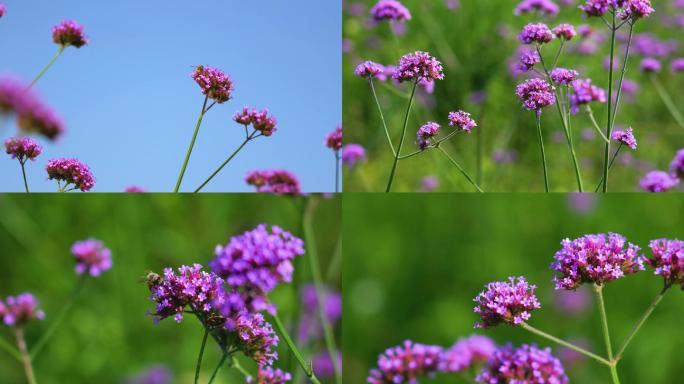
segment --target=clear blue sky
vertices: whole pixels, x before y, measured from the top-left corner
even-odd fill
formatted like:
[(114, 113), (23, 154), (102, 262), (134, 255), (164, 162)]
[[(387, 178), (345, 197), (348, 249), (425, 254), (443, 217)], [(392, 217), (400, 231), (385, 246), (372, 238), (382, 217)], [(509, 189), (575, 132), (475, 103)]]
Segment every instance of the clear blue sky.
[[(90, 0), (0, 0), (7, 5), (7, 14), (0, 21), (0, 73), (17, 75), (28, 81), (34, 77), (58, 49), (51, 39), (51, 28), (61, 20), (72, 19), (84, 25), (91, 44), (79, 49), (69, 47), (36, 86), (46, 103), (57, 109), (67, 124), (67, 134), (55, 145), (41, 140), (45, 151), (36, 161), (28, 165), (29, 184), (33, 191), (55, 191), (56, 183), (46, 181), (45, 165), (48, 159), (56, 157), (77, 157), (89, 165), (98, 180), (93, 191), (119, 192), (129, 185), (139, 185), (151, 191), (172, 191), (204, 98), (191, 77), (192, 66), (203, 64), (221, 68), (233, 78), (235, 85), (234, 99), (211, 110), (205, 118), (181, 190), (194, 190), (242, 141), (244, 130), (232, 121), (233, 114), (243, 106), (268, 107), (278, 120), (278, 132), (269, 138), (261, 138), (251, 143), (207, 187), (204, 191), (224, 192), (252, 191), (243, 182), (246, 172), (253, 169), (285, 168), (297, 174), (306, 192), (329, 192), (334, 190), (334, 155), (323, 145), (325, 136), (341, 122), (341, 0), (207, 0), (192, 2), (149, 0), (94, 1)], [(0, 191), (23, 191), (18, 162), (10, 160), (3, 149), (0, 165)], [(2, 141), (16, 133), (13, 121), (3, 121), (0, 127)]]

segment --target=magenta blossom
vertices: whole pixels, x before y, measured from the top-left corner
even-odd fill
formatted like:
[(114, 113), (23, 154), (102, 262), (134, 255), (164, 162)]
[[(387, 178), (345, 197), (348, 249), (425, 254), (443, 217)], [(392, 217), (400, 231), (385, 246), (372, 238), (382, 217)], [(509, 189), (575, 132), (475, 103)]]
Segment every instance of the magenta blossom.
[(245, 179), (248, 185), (256, 186), (257, 192), (290, 195), (297, 195), (301, 194), (300, 183), (296, 175), (286, 170), (265, 170), (263, 171), (252, 171), (248, 173)]
[[(46, 170), (48, 175), (48, 179), (53, 180), (58, 180), (60, 191), (65, 192), (77, 189), (86, 192), (93, 188), (95, 183), (95, 179), (87, 165), (76, 159), (71, 158), (60, 158), (50, 160), (46, 166)], [(73, 186), (72, 189), (68, 187)]]
[(641, 61), (640, 66), (641, 70), (645, 73), (657, 73), (661, 71), (662, 67), (660, 61), (654, 58), (646, 57), (648, 58), (645, 58)]
[(593, 102), (605, 103), (607, 100), (606, 93), (603, 89), (593, 85), (591, 79), (578, 79), (571, 82), (572, 90), (570, 94), (571, 112), (575, 115), (579, 110), (581, 106)]
[(377, 368), (371, 370), (366, 383), (371, 384), (417, 383), (419, 379), (433, 377), (438, 370), (442, 348), (438, 346), (426, 345), (415, 343), (407, 339), (402, 345), (387, 349), (384, 353), (379, 356)]
[(352, 168), (360, 162), (365, 161), (366, 157), (366, 152), (363, 146), (356, 144), (351, 143), (346, 145), (342, 149), (342, 162), (346, 167)]
[(655, 192), (653, 193), (665, 192), (673, 188), (679, 184), (679, 179), (670, 175), (669, 173), (662, 171), (651, 171), (646, 174), (640, 181), (640, 187), (644, 190), (648, 192)]
[(30, 321), (35, 319), (42, 320), (45, 316), (44, 312), (38, 308), (38, 302), (32, 294), (28, 293), (23, 293), (16, 296), (10, 296), (6, 298), (4, 302), (0, 299), (0, 315), (3, 319), (4, 324), (11, 327), (21, 327)]
[(553, 29), (554, 35), (558, 38), (567, 41), (571, 40), (575, 37), (577, 33), (572, 25), (568, 24), (560, 24)]
[(536, 286), (528, 284), (524, 277), (510, 277), (507, 282), (492, 282), (487, 285), (485, 290), (480, 293), (474, 300), (477, 304), (474, 309), (474, 312), (480, 314), (481, 322), (475, 324), (475, 328), (487, 328), (498, 325), (502, 323), (517, 326), (530, 319), (532, 311), (540, 308), (541, 306), (534, 293)]
[(326, 136), (325, 145), (329, 148), (335, 151), (339, 151), (342, 147), (343, 132), (341, 124), (335, 128), (335, 130)]
[(516, 94), (520, 99), (522, 101), (523, 107), (529, 110), (533, 110), (540, 114), (542, 109), (556, 102), (553, 86), (546, 82), (545, 80), (534, 78), (535, 79), (530, 79), (518, 85), (516, 89)]
[(24, 137), (22, 138), (11, 138), (6, 140), (5, 143), (6, 153), (10, 155), (13, 159), (17, 159), (23, 165), (28, 159), (33, 161), (41, 154), (42, 148), (37, 142), (30, 138)]
[(275, 117), (269, 114), (268, 109), (258, 110), (254, 108), (245, 107), (234, 115), (233, 120), (237, 123), (245, 126), (246, 127), (250, 125), (252, 126), (254, 130), (259, 132), (264, 136), (270, 136), (277, 131), (276, 127), (277, 121)]
[(488, 384), (500, 383), (533, 384), (567, 384), (569, 380), (560, 361), (552, 354), (550, 348), (540, 349), (533, 345), (524, 345), (515, 349), (510, 343), (496, 350), (493, 355), (488, 361), (486, 366), (476, 378), (477, 383)]
[(398, 1), (394, 0), (380, 0), (371, 10), (371, 14), (374, 20), (379, 21), (386, 20), (402, 22), (409, 20), (411, 20), (411, 13), (407, 8)]
[(384, 69), (383, 66), (372, 61), (366, 61), (361, 63), (356, 67), (354, 72), (356, 76), (364, 78), (369, 78), (367, 79), (378, 77), (379, 74), (383, 73)]
[(399, 82), (410, 81), (417, 82), (422, 79), (433, 80), (442, 80), (444, 77), (442, 64), (436, 59), (426, 52), (418, 51), (404, 55), (400, 60), (399, 65), (392, 77)]
[(516, 7), (514, 10), (514, 15), (519, 15), (527, 13), (534, 13), (532, 12), (543, 14), (549, 16), (555, 16), (559, 11), (559, 6), (550, 0), (522, 0)]
[(6, 8), (5, 4), (1, 3), (0, 4), (0, 18), (2, 18), (6, 13)]
[(519, 40), (524, 44), (545, 44), (551, 41), (555, 38), (555, 35), (547, 25), (542, 23), (530, 23), (525, 26), (519, 36)]
[(217, 103), (222, 103), (227, 101), (231, 98), (234, 87), (232, 80), (229, 76), (219, 69), (207, 66), (200, 65), (192, 72), (191, 76), (199, 86), (201, 89), (203, 94)]
[(613, 131), (611, 135), (611, 139), (620, 143), (634, 150), (637, 148), (637, 142), (633, 134), (632, 128), (628, 128), (625, 130), (617, 130)]
[(79, 48), (89, 43), (89, 38), (83, 33), (83, 27), (74, 21), (70, 20), (66, 20), (53, 27), (52, 31), (53, 41), (63, 47), (74, 46), (75, 48)]
[(485, 362), (492, 356), (497, 348), (495, 343), (489, 337), (478, 335), (471, 335), (471, 336), (457, 340), (453, 346), (443, 351), (440, 362), (440, 372), (456, 373), (464, 371), (469, 369), (475, 365)]
[(75, 269), (77, 274), (81, 275), (87, 273), (93, 277), (98, 277), (102, 272), (106, 271), (112, 267), (111, 253), (110, 249), (106, 248), (101, 241), (92, 239), (75, 242), (70, 249), (75, 258), (77, 263)]
[(653, 255), (653, 258), (646, 258), (646, 263), (650, 266), (654, 268), (654, 273), (663, 277), (667, 287), (678, 283), (683, 291), (684, 289), (684, 241), (665, 239), (657, 239), (650, 242), (649, 246)]
[(471, 132), (472, 128), (477, 127), (477, 123), (472, 119), (470, 113), (465, 112), (460, 110), (455, 112), (450, 112), (448, 115), (449, 125), (465, 131), (469, 133)]
[(275, 369), (269, 366), (259, 366), (257, 375), (256, 379), (250, 376), (246, 378), (246, 384), (284, 384), (287, 382), (292, 380), (292, 376), (290, 373), (282, 371), (281, 369)]
[(675, 157), (670, 164), (670, 171), (673, 177), (684, 178), (684, 148), (677, 150)]
[(428, 122), (419, 128), (417, 135), (417, 139), (416, 143), (420, 148), (422, 150), (427, 149), (431, 143), (431, 139), (435, 137), (439, 134), (440, 128), (439, 124), (432, 122)]
[(576, 71), (571, 69), (560, 68), (556, 68), (550, 71), (550, 77), (556, 85), (570, 85), (576, 78), (580, 74)]

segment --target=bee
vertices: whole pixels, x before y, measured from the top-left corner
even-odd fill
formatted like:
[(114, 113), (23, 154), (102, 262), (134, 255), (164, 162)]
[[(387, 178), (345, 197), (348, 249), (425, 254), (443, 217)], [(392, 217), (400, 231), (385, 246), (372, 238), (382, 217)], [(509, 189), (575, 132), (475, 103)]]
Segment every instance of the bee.
[(140, 279), (140, 282), (145, 282), (150, 290), (155, 287), (161, 284), (163, 280), (161, 276), (156, 273), (150, 271), (146, 273), (146, 276)]

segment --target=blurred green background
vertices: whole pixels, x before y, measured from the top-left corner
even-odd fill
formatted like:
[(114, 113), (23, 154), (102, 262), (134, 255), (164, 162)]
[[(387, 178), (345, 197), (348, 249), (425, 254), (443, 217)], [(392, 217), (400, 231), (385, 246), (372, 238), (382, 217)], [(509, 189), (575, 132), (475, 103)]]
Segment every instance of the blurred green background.
[[(583, 313), (569, 314), (557, 308), (549, 266), (562, 239), (579, 237), (584, 234), (613, 231), (624, 235), (633, 243), (647, 248), (649, 240), (662, 237), (683, 239), (684, 235), (684, 201), (673, 195), (614, 195), (597, 199), (587, 198), (522, 194), (476, 196), (463, 194), (403, 195), (382, 196), (362, 194), (346, 194), (343, 202), (344, 264), (344, 314), (343, 331), (345, 382), (362, 384), (382, 351), (407, 339), (422, 343), (450, 346), (459, 338), (475, 333), (487, 335), (500, 344), (510, 341), (517, 345), (532, 342), (558, 350), (554, 345), (519, 328), (503, 326), (475, 332), (473, 325), (478, 318), (473, 312), (473, 299), (488, 282), (523, 275), (536, 285), (542, 308), (532, 313), (531, 325), (564, 339), (581, 340), (592, 350), (605, 355), (598, 311), (592, 299)], [(684, 313), (684, 292), (673, 287), (633, 341), (618, 368), (622, 384), (668, 384), (681, 382), (681, 351), (684, 346), (681, 320)], [(619, 345), (662, 287), (662, 278), (647, 270), (607, 284), (605, 296), (613, 344)], [(572, 383), (609, 383), (609, 370), (591, 360), (565, 366)], [(441, 375), (434, 383), (458, 383), (458, 377)]]
[[(451, 11), (445, 4), (454, 0), (400, 0), (411, 11), (413, 19), (405, 23), (405, 33), (395, 39), (387, 22), (374, 25), (370, 18), (370, 9), (376, 0), (345, 0), (343, 30), (345, 53), (343, 57), (343, 111), (346, 143), (361, 143), (368, 151), (368, 162), (345, 172), (345, 191), (384, 191), (393, 160), (368, 83), (354, 75), (354, 69), (361, 61), (370, 60), (386, 65), (397, 65), (401, 55), (418, 50), (428, 51), (444, 64), (444, 80), (436, 82), (434, 94), (430, 95), (419, 89), (407, 130), (403, 154), (417, 150), (415, 142), (417, 129), (428, 121), (438, 122), (443, 128), (443, 134), (450, 132), (446, 119), (448, 112), (461, 109), (471, 112), (479, 126), (469, 135), (459, 135), (449, 141), (445, 148), (473, 177), (477, 177), (477, 135), (482, 134), (482, 168), (481, 184), (486, 192), (543, 191), (542, 169), (533, 112), (523, 110), (515, 94), (515, 86), (525, 78), (511, 78), (507, 61), (514, 56), (519, 44), (517, 36), (524, 25), (530, 22), (546, 22), (552, 27), (559, 23), (588, 24), (595, 30), (607, 33), (607, 29), (599, 18), (583, 19), (576, 0), (571, 7), (562, 7), (558, 17), (552, 19), (531, 15), (514, 16), (513, 11), (519, 0), (460, 0), (460, 8)], [(635, 152), (623, 150), (619, 158), (611, 172), (609, 191), (633, 191), (638, 189), (638, 182), (648, 170), (667, 168), (677, 149), (684, 147), (684, 130), (676, 124), (650, 82), (639, 70), (640, 56), (631, 56), (626, 78), (637, 82), (640, 87), (634, 103), (623, 97), (615, 126), (633, 127), (640, 147)], [(400, 162), (393, 191), (418, 190), (423, 176), (436, 176), (440, 182), (440, 191), (475, 191), (439, 151), (433, 151)], [(563, 128), (555, 108), (547, 108), (542, 117), (550, 176), (550, 186), (553, 191), (577, 191), (574, 172), (564, 136), (558, 140)], [(593, 190), (601, 177), (604, 146), (596, 133), (591, 140), (582, 138), (582, 131), (593, 131), (586, 113), (582, 112), (572, 119), (577, 153), (586, 190)], [(673, 10), (671, 0), (652, 0), (657, 14), (636, 24), (635, 33), (650, 33), (662, 40), (674, 40), (680, 47), (671, 57), (684, 56), (684, 34), (681, 27), (670, 27), (674, 15), (684, 10)], [(394, 144), (398, 143), (407, 103), (408, 83), (397, 88), (389, 82), (374, 81)], [(602, 64), (609, 52), (609, 43), (603, 42), (592, 57), (563, 53), (557, 66), (578, 69), (582, 77), (590, 77), (597, 86), (607, 89), (608, 75)], [(684, 82), (684, 74), (669, 74), (669, 60), (664, 60), (660, 81), (668, 89), (680, 111), (684, 111), (681, 93)], [(518, 158), (516, 162), (499, 164), (491, 159), (497, 151), (512, 153)], [(605, 127), (606, 104), (593, 103), (594, 113), (600, 125)], [(542, 50), (549, 62), (559, 47), (555, 40)], [(475, 105), (471, 100), (473, 93), (484, 91), (487, 96), (485, 104)]]
[[(0, 195), (0, 298), (26, 291), (35, 294), (46, 313), (46, 320), (26, 325), (28, 346), (38, 339), (58, 313), (77, 280), (70, 248), (75, 241), (93, 237), (100, 239), (112, 250), (113, 268), (97, 279), (90, 279), (67, 319), (34, 363), (38, 382), (42, 384), (59, 383), (121, 383), (123, 379), (158, 363), (167, 365), (176, 377), (175, 383), (193, 382), (196, 361), (203, 333), (199, 322), (187, 315), (181, 325), (168, 318), (156, 326), (145, 312), (153, 309), (147, 286), (141, 280), (149, 270), (160, 272), (165, 266), (200, 263), (206, 266), (213, 257), (214, 247), (260, 223), (279, 225), (301, 237), (301, 213), (305, 198), (290, 198), (259, 194), (246, 194), (187, 196), (134, 194), (90, 195), (33, 195)], [(313, 219), (314, 229), (323, 274), (331, 288), (340, 289), (339, 255), (335, 256), (340, 234), (340, 198), (320, 198)], [(281, 285), (270, 295), (286, 325), (291, 326), (300, 308), (296, 291), (299, 285), (312, 281), (309, 264), (304, 255), (295, 260), (295, 283)], [(0, 383), (25, 383), (22, 367), (4, 351), (0, 351)], [(201, 382), (207, 381), (220, 356), (218, 348), (207, 343)], [(281, 341), (279, 366), (294, 373), (299, 370), (285, 345)], [(225, 367), (215, 382), (228, 383), (243, 382), (242, 377)], [(0, 337), (13, 342), (12, 332), (3, 325), (0, 329)], [(256, 374), (256, 365), (242, 358), (243, 365)], [(317, 351), (302, 345), (305, 357)]]

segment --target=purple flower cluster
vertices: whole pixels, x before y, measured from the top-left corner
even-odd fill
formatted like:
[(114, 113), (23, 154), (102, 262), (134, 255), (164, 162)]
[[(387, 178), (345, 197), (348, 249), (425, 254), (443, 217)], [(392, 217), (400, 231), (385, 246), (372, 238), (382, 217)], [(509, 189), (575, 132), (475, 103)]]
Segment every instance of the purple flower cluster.
[[(91, 190), (95, 183), (95, 180), (88, 166), (76, 159), (62, 158), (53, 159), (48, 162), (46, 169), (48, 175), (48, 179), (53, 180), (53, 179), (65, 183), (60, 187), (62, 191), (77, 189), (85, 192)], [(69, 189), (67, 187), (73, 184), (73, 188)]]
[(400, 82), (409, 81), (413, 81), (417, 82), (421, 80), (442, 80), (444, 77), (442, 64), (428, 53), (420, 51), (414, 51), (416, 52), (404, 55), (400, 60), (398, 68), (394, 71), (393, 78)]
[(661, 71), (662, 67), (662, 65), (658, 59), (647, 57), (642, 60), (640, 64), (640, 67), (643, 73), (657, 73)]
[(367, 384), (385, 384), (408, 383), (417, 383), (420, 378), (433, 376), (438, 371), (442, 349), (440, 346), (425, 345), (406, 340), (403, 345), (387, 349), (378, 359), (378, 367), (370, 371), (370, 375), (367, 379)]
[(497, 348), (494, 342), (489, 337), (478, 335), (471, 335), (469, 337), (457, 340), (453, 346), (443, 351), (440, 361), (439, 368), (440, 372), (455, 373), (464, 371), (476, 365), (487, 361), (493, 355)]
[(95, 277), (99, 276), (102, 272), (106, 271), (112, 267), (111, 253), (110, 249), (106, 248), (102, 242), (94, 239), (89, 239), (74, 243), (71, 248), (71, 251), (75, 258), (77, 263), (75, 269), (77, 274), (81, 275), (82, 274), (87, 273), (91, 276)]
[(651, 5), (650, 0), (586, 0), (585, 4), (580, 6), (580, 9), (585, 12), (587, 16), (601, 17), (607, 12), (612, 9), (617, 13), (620, 18), (636, 20), (648, 16), (655, 11)]
[(673, 176), (679, 178), (684, 178), (684, 148), (678, 150), (675, 155), (675, 156), (670, 165), (670, 171)]
[(17, 123), (20, 129), (26, 133), (37, 133), (42, 135), (51, 140), (55, 140), (64, 130), (64, 125), (62, 121), (51, 108), (47, 106), (38, 98), (36, 94), (27, 89), (27, 84), (13, 78), (5, 77), (0, 79), (0, 113), (15, 113), (17, 116)]
[(559, 11), (559, 6), (551, 0), (523, 0), (518, 4), (514, 10), (514, 15), (520, 15), (526, 13), (530, 13), (534, 12), (544, 14), (550, 16), (555, 16)]
[(519, 325), (530, 318), (532, 311), (540, 308), (541, 306), (534, 293), (536, 286), (528, 284), (524, 277), (510, 277), (508, 282), (492, 282), (486, 285), (486, 289), (480, 293), (474, 300), (477, 304), (474, 309), (474, 312), (480, 314), (481, 322), (475, 324), (475, 328), (487, 328), (504, 323), (515, 326)]
[(191, 74), (192, 77), (201, 89), (203, 94), (217, 103), (222, 103), (228, 101), (231, 97), (234, 87), (231, 78), (219, 69), (207, 66), (199, 65)]
[(541, 79), (533, 78), (535, 79), (530, 79), (518, 85), (516, 89), (516, 94), (521, 100), (524, 108), (535, 111), (539, 114), (543, 108), (552, 104), (556, 101), (553, 86)]
[(670, 64), (670, 69), (672, 73), (680, 72), (684, 72), (684, 58), (679, 58), (672, 60)]
[(346, 144), (342, 149), (342, 163), (348, 167), (352, 168), (360, 162), (364, 161), (366, 158), (366, 152), (363, 146), (356, 144)]
[[(305, 343), (309, 342), (312, 339), (318, 339), (323, 336), (323, 332), (318, 311), (318, 301), (316, 289), (313, 284), (307, 284), (301, 289), (300, 298), (302, 305), (302, 310), (298, 333), (298, 339)], [(342, 313), (342, 299), (340, 294), (323, 286), (323, 311), (328, 322), (333, 326), (341, 319)]]
[(173, 379), (173, 375), (170, 369), (167, 366), (159, 364), (148, 368), (134, 377), (126, 381), (125, 384), (172, 384)]
[(270, 324), (264, 320), (263, 315), (258, 313), (239, 316), (236, 322), (235, 331), (240, 341), (239, 346), (240, 350), (247, 356), (251, 358), (260, 365), (271, 365), (277, 357), (277, 352), (272, 350), (278, 345), (279, 339)]
[(680, 180), (677, 178), (672, 176), (668, 173), (663, 171), (649, 171), (640, 181), (640, 187), (644, 190), (648, 192), (655, 192), (653, 193), (665, 192), (673, 188), (678, 185)]
[(568, 24), (560, 24), (553, 29), (554, 35), (558, 38), (567, 41), (571, 40), (575, 37), (577, 33), (572, 25)]
[(371, 10), (371, 14), (374, 20), (378, 21), (387, 20), (403, 22), (411, 19), (411, 13), (405, 6), (398, 1), (394, 0), (380, 0)]
[(616, 6), (616, 0), (586, 0), (585, 4), (578, 7), (588, 15), (586, 16), (601, 16), (605, 14), (612, 7)]
[(10, 138), (5, 141), (6, 154), (11, 155), (12, 159), (17, 159), (22, 165), (28, 160), (35, 160), (36, 157), (40, 155), (42, 151), (42, 147), (35, 141), (33, 139), (24, 137), (25, 138)]
[(246, 379), (246, 383), (251, 384), (284, 384), (287, 382), (292, 380), (292, 377), (290, 373), (282, 371), (281, 369), (274, 369), (268, 366), (259, 366), (257, 375), (256, 379), (252, 378), (251, 376)]
[(655, 11), (651, 4), (651, 0), (626, 0), (624, 7), (619, 13), (620, 17), (623, 19), (630, 19), (634, 20), (642, 18), (647, 17)]
[(646, 258), (646, 263), (654, 268), (655, 274), (663, 277), (667, 286), (679, 284), (682, 290), (684, 290), (684, 241), (665, 239), (657, 239), (650, 242), (649, 246), (653, 255), (653, 258)]
[(637, 142), (633, 134), (632, 128), (628, 128), (625, 130), (614, 130), (611, 135), (611, 139), (629, 147), (635, 151), (637, 147)]
[(132, 185), (125, 188), (124, 192), (129, 193), (143, 193), (147, 192), (147, 190), (139, 186), (133, 185)]
[(519, 57), (519, 69), (523, 72), (527, 72), (533, 68), (537, 64), (541, 63), (541, 58), (536, 50), (532, 49), (521, 49)]
[(524, 44), (545, 44), (551, 41), (555, 38), (555, 35), (547, 25), (543, 23), (530, 23), (525, 26), (519, 36), (519, 40)]
[(551, 269), (559, 273), (554, 277), (555, 289), (574, 290), (584, 283), (590, 283), (601, 285), (644, 269), (643, 262), (643, 256), (639, 254), (640, 248), (632, 243), (627, 242), (625, 237), (614, 233), (606, 234), (588, 234), (573, 240), (565, 239), (561, 242), (562, 248), (555, 253)]
[(16, 296), (10, 296), (6, 298), (4, 302), (0, 299), (0, 315), (3, 319), (4, 324), (11, 327), (21, 327), (31, 320), (35, 319), (42, 320), (45, 316), (44, 312), (38, 308), (38, 302), (32, 294), (28, 293), (23, 293)]
[(385, 71), (383, 66), (372, 61), (364, 61), (356, 67), (354, 72), (356, 76), (364, 78), (373, 78), (377, 77)]
[(578, 79), (571, 82), (572, 90), (570, 94), (571, 112), (574, 114), (578, 112), (581, 105), (585, 105), (591, 102), (596, 102), (605, 103), (607, 100), (605, 90), (593, 85), (591, 79)]
[(232, 119), (237, 123), (243, 125), (246, 127), (250, 125), (257, 131), (258, 131), (265, 136), (270, 136), (277, 130), (276, 128), (277, 120), (271, 114), (269, 117), (269, 111), (266, 109), (259, 111), (255, 108), (244, 107), (243, 110), (236, 113)]
[(5, 4), (1, 3), (0, 4), (0, 18), (4, 16), (6, 13), (6, 8)]
[(448, 117), (449, 125), (465, 131), (469, 133), (471, 132), (472, 128), (477, 127), (477, 123), (471, 118), (471, 114), (460, 110), (455, 112), (449, 112)]
[(270, 193), (288, 195), (299, 195), (301, 192), (299, 179), (292, 173), (285, 170), (260, 170), (258, 171), (252, 171), (248, 173), (245, 179), (247, 184), (256, 187), (257, 192), (266, 193)]
[(326, 136), (325, 145), (329, 148), (335, 151), (339, 151), (342, 147), (343, 131), (341, 126), (337, 126), (335, 130)]
[(75, 48), (79, 48), (89, 43), (89, 40), (83, 31), (83, 27), (74, 21), (70, 20), (66, 20), (53, 27), (52, 32), (53, 42), (63, 47), (74, 46)]
[(572, 81), (574, 81), (579, 74), (577, 71), (571, 69), (559, 68), (554, 68), (550, 73), (550, 77), (556, 85), (570, 85)]
[(525, 384), (567, 384), (569, 380), (560, 361), (552, 355), (550, 348), (540, 349), (533, 345), (522, 344), (518, 349), (509, 344), (496, 350), (481, 373), (476, 378), (477, 383), (490, 384), (508, 383)]
[(428, 122), (419, 128), (417, 132), (417, 139), (416, 143), (420, 148), (422, 150), (426, 149), (430, 144), (431, 139), (438, 135), (440, 130), (439, 124), (432, 122)]

